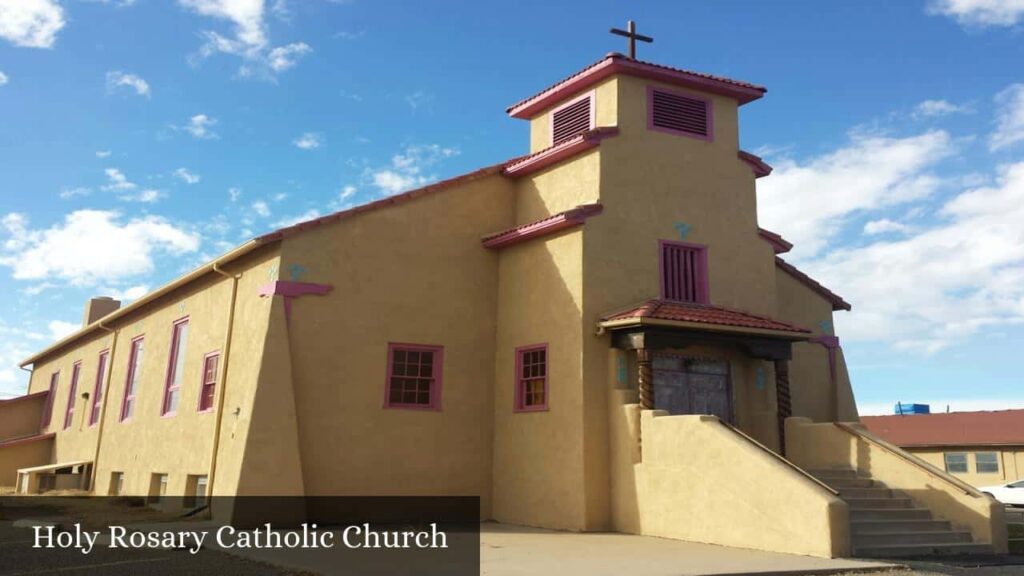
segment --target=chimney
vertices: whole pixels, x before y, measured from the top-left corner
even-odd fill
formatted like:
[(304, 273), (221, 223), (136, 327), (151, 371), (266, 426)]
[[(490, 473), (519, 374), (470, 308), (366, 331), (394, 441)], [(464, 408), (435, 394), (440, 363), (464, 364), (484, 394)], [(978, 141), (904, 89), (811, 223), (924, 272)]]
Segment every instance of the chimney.
[(117, 310), (120, 308), (121, 302), (110, 297), (93, 297), (87, 302), (84, 311), (82, 322), (83, 326), (88, 325)]

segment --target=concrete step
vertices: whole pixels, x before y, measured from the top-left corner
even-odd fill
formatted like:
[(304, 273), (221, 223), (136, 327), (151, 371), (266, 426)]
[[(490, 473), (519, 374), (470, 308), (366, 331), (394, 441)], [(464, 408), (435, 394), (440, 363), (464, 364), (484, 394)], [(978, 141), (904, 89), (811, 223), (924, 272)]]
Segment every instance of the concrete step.
[(925, 556), (975, 554), (993, 554), (994, 550), (991, 545), (974, 543), (921, 543), (917, 544), (897, 544), (854, 547), (854, 557), (879, 558), (908, 557)]
[(870, 488), (880, 485), (870, 478), (860, 477), (845, 477), (827, 478), (817, 477), (818, 479), (833, 488), (838, 490), (845, 487), (856, 488)]
[(841, 498), (880, 498), (903, 497), (902, 493), (897, 493), (890, 489), (876, 485), (868, 487), (854, 486), (845, 486), (837, 488)]
[(892, 545), (938, 543), (942, 544), (951, 543), (969, 543), (973, 540), (970, 532), (964, 531), (941, 530), (935, 531), (910, 531), (876, 532), (853, 534), (853, 548)]
[(840, 495), (849, 505), (851, 510), (872, 509), (906, 509), (913, 508), (913, 503), (909, 498), (903, 497), (875, 498), (849, 498), (842, 495)]
[(806, 470), (808, 473), (815, 477), (820, 479), (827, 478), (852, 478), (857, 477), (857, 473), (855, 470), (847, 468), (831, 468), (827, 469)]
[(951, 531), (950, 521), (927, 519), (925, 520), (856, 520), (851, 522), (851, 533), (854, 535), (872, 533), (887, 533), (907, 531), (912, 532), (947, 531)]
[(927, 520), (932, 518), (931, 513), (928, 509), (920, 508), (850, 508), (850, 517), (852, 521), (865, 520)]

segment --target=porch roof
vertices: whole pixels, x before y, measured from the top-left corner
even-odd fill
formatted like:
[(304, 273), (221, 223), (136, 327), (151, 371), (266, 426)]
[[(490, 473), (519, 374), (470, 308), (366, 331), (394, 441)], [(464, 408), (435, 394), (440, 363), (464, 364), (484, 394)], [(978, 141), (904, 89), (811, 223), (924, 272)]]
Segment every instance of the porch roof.
[(802, 340), (809, 337), (813, 331), (803, 327), (769, 317), (712, 305), (651, 299), (639, 304), (603, 315), (599, 324), (601, 328), (616, 329), (647, 325), (655, 325), (702, 330), (782, 337), (791, 340)]
[(92, 461), (71, 461), (61, 463), (51, 464), (33, 467), (18, 469), (18, 474), (29, 473), (34, 473), (45, 472), (65, 468), (75, 467), (90, 464), (92, 464)]

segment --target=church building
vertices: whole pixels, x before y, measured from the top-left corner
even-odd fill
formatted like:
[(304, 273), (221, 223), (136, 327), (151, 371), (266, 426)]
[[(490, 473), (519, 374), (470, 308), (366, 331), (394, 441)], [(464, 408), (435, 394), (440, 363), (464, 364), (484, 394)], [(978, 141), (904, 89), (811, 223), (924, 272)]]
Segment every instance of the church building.
[(756, 183), (773, 169), (740, 146), (739, 110), (766, 95), (762, 86), (611, 54), (507, 108), (509, 117), (529, 123), (529, 153), (434, 184), (264, 234), (123, 307), (102, 297), (89, 302), (80, 330), (24, 360), (32, 375), (26, 396), (0, 402), (0, 483), (27, 493), (78, 487), (99, 495), (184, 495), (199, 502), (212, 495), (478, 495), (481, 520), (570, 531), (615, 531), (827, 557), (1006, 550), (1002, 509), (974, 489), (870, 434), (857, 424), (858, 415), (833, 315), (852, 305), (785, 260), (790, 243), (758, 225)]

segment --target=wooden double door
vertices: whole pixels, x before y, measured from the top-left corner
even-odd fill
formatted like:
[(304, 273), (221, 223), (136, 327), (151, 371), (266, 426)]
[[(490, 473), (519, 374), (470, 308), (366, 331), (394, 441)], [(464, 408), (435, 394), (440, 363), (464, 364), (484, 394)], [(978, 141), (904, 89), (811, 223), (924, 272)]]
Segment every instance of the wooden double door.
[(692, 414), (705, 414), (714, 415), (727, 422), (732, 422), (732, 406), (730, 374), (728, 361), (691, 357), (680, 354), (666, 352), (653, 354), (652, 361), (654, 405), (655, 409), (668, 411), (671, 415)]

